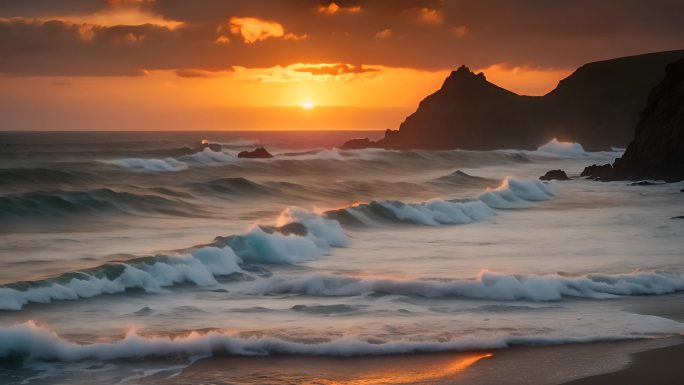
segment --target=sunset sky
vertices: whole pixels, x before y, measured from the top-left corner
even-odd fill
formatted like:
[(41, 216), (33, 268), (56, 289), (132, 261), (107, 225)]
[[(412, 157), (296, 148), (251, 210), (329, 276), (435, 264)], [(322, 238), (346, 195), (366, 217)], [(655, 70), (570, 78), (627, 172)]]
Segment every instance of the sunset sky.
[(520, 1), (329, 1), (299, 0), (288, 1), (80, 0), (0, 0), (0, 130), (159, 130), (196, 129), (200, 130), (293, 129), (394, 129), (424, 96), (438, 89), (448, 72), (463, 64), (485, 73), (490, 81), (520, 94), (543, 95), (582, 63), (635, 54), (684, 48), (684, 4), (681, 0), (648, 2), (627, 0), (583, 1), (524, 0)]

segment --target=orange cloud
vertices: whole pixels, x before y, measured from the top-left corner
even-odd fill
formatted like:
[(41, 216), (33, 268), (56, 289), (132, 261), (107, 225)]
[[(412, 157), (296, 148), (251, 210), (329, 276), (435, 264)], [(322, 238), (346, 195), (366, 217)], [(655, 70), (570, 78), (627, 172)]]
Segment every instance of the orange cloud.
[(294, 69), (294, 71), (299, 72), (309, 73), (315, 75), (325, 75), (336, 76), (348, 74), (357, 74), (369, 72), (377, 72), (381, 70), (374, 68), (365, 68), (362, 66), (355, 66), (348, 64), (335, 64), (333, 65), (303, 66)]
[(458, 25), (460, 26), (453, 27), (450, 29), (451, 31), (456, 37), (461, 38), (465, 36), (468, 32), (468, 30), (466, 26), (464, 25)]
[(211, 71), (200, 69), (193, 69), (187, 68), (189, 69), (179, 69), (175, 70), (175, 75), (182, 78), (213, 78), (219, 76), (226, 75), (230, 70), (216, 71)]
[(222, 44), (227, 44), (230, 42), (230, 38), (227, 36), (223, 35), (219, 35), (215, 40), (215, 43)]
[(120, 25), (126, 25), (130, 26), (150, 24), (167, 28), (173, 30), (184, 24), (183, 22), (167, 19), (136, 7), (126, 7), (116, 7), (105, 9), (104, 11), (83, 15), (66, 15), (46, 16), (39, 18), (45, 21), (50, 20), (58, 20), (69, 23), (76, 24), (88, 24), (108, 27)]
[(269, 38), (281, 38), (291, 40), (298, 40), (306, 38), (307, 34), (301, 35), (296, 35), (292, 33), (286, 33), (284, 28), (279, 22), (265, 20), (253, 17), (232, 17), (229, 19), (230, 31), (234, 34), (242, 36), (244, 42), (249, 44), (265, 40)]
[(327, 5), (320, 5), (317, 9), (319, 13), (322, 13), (330, 15), (335, 14), (339, 12), (353, 14), (362, 12), (362, 8), (359, 6), (342, 7), (335, 3), (336, 2), (332, 2)]
[(442, 24), (443, 20), (443, 16), (440, 10), (427, 8), (422, 8), (418, 10), (418, 17), (420, 22), (427, 24), (438, 25)]
[(391, 29), (387, 28), (384, 29), (376, 33), (375, 36), (377, 38), (384, 39), (389, 38), (392, 36), (392, 32)]

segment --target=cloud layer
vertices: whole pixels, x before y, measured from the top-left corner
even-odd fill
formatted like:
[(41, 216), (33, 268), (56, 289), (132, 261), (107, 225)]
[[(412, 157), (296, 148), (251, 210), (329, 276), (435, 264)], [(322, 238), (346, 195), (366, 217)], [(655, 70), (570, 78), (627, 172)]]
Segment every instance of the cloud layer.
[(678, 0), (641, 1), (637, 0), (565, 0), (553, 1), (523, 0), (514, 2), (502, 0), (486, 1), (467, 0), (328, 1), (301, 0), (293, 1), (261, 0), (206, 1), (148, 0), (89, 1), (3, 0), (0, 7), (0, 73), (23, 76), (85, 76), (140, 75), (153, 70), (178, 70), (181, 76), (202, 77), (203, 71), (229, 70), (235, 66), (262, 68), (300, 63), (351, 63), (336, 67), (300, 70), (325, 72), (331, 75), (367, 71), (375, 65), (433, 70), (452, 68), (464, 63), (477, 69), (504, 63), (509, 66), (532, 66), (536, 68), (571, 68), (588, 61), (645, 52), (684, 48), (683, 2)]

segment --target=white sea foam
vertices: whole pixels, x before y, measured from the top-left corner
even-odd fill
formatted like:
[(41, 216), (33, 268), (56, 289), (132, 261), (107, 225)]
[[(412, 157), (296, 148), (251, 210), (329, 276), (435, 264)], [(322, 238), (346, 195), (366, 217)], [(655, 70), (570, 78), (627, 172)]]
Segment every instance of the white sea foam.
[(256, 291), (263, 294), (282, 294), (287, 293), (326, 296), (352, 296), (370, 293), (374, 293), (441, 298), (457, 297), (462, 298), (500, 300), (555, 301), (567, 297), (574, 297), (594, 299), (606, 299), (621, 296), (665, 294), (684, 290), (684, 275), (653, 272), (637, 272), (629, 274), (593, 274), (581, 276), (545, 275), (509, 275), (484, 271), (476, 279), (446, 281), (397, 279), (378, 277), (359, 277), (321, 274), (293, 279), (281, 277), (275, 277), (256, 286)]
[(331, 247), (343, 247), (347, 245), (347, 238), (338, 221), (327, 219), (318, 214), (301, 208), (291, 207), (283, 211), (277, 221), (277, 226), (283, 226), (295, 222), (305, 226), (307, 234), (302, 236), (292, 234), (288, 235), (277, 233), (266, 233), (259, 226), (254, 226), (246, 233), (233, 238), (227, 242), (242, 260), (249, 262), (262, 263), (287, 263), (291, 264), (314, 260), (319, 258), (326, 254)]
[[(486, 219), (496, 215), (495, 209), (504, 209), (528, 207), (539, 201), (549, 200), (554, 194), (554, 183), (532, 180), (519, 180), (507, 177), (497, 189), (490, 189), (478, 195), (474, 200), (466, 201), (457, 201), (437, 199), (416, 203), (407, 203), (400, 201), (374, 201), (370, 203), (361, 203), (342, 209), (361, 223), (372, 226), (380, 225), (379, 219), (419, 224), (432, 226), (466, 224)], [(332, 210), (329, 215), (333, 215), (337, 210)]]
[(415, 204), (406, 204), (402, 202), (393, 201), (379, 202), (381, 206), (390, 211), (401, 221), (433, 226), (459, 224), (465, 224), (491, 217), (495, 213), (481, 201), (459, 202), (453, 202), (440, 199), (434, 199), (423, 203)]
[(185, 170), (189, 168), (191, 163), (203, 165), (219, 165), (235, 163), (239, 161), (236, 152), (228, 150), (217, 151), (213, 151), (209, 148), (204, 148), (203, 150), (193, 154), (183, 156), (178, 159), (170, 157), (159, 159), (128, 158), (104, 161), (103, 162), (115, 165), (139, 172), (175, 172)]
[(205, 165), (219, 165), (232, 163), (236, 163), (239, 159), (236, 152), (224, 149), (220, 151), (214, 151), (207, 147), (200, 151), (196, 153), (190, 155), (186, 155), (180, 158), (181, 161), (187, 161), (199, 163)]
[(572, 142), (561, 142), (554, 138), (551, 141), (539, 147), (537, 151), (542, 153), (565, 157), (582, 157), (588, 155), (580, 143)]
[(310, 235), (319, 240), (318, 243), (324, 242), (323, 246), (331, 246), (342, 247), (346, 246), (348, 241), (346, 235), (340, 225), (339, 222), (325, 218), (320, 214), (304, 209), (297, 207), (290, 207), (283, 211), (277, 221), (277, 226), (282, 226), (291, 223), (301, 223), (306, 227)]
[[(220, 355), (239, 355), (248, 356), (277, 354), (343, 356), (406, 354), (427, 352), (460, 351), (505, 348), (514, 345), (549, 345), (643, 338), (650, 335), (627, 333), (623, 335), (597, 335), (583, 336), (554, 334), (536, 335), (513, 335), (501, 334), (460, 336), (449, 340), (429, 341), (400, 340), (383, 343), (370, 342), (352, 337), (344, 337), (326, 342), (314, 343), (297, 342), (273, 337), (243, 338), (219, 331), (212, 331), (202, 334), (193, 331), (184, 336), (173, 337), (159, 336), (142, 336), (131, 330), (122, 339), (111, 342), (75, 343), (61, 337), (51, 330), (29, 321), (24, 323), (0, 327), (0, 357), (20, 356), (36, 361), (55, 361), (74, 362), (92, 359), (100, 360), (137, 359), (152, 357), (179, 356), (190, 357)], [(673, 329), (671, 321), (665, 325), (669, 329)], [(667, 335), (668, 330), (664, 330), (658, 335)]]
[(526, 207), (531, 206), (533, 202), (543, 201), (551, 199), (555, 194), (554, 189), (555, 183), (535, 180), (522, 181), (507, 177), (497, 189), (490, 189), (478, 195), (477, 199), (483, 202), (489, 207), (497, 209), (504, 209)]
[[(62, 281), (44, 281), (25, 290), (20, 290), (10, 287), (0, 287), (0, 310), (20, 310), (26, 303), (48, 303), (61, 300), (74, 300), (106, 294), (122, 293), (128, 289), (137, 288), (152, 293), (165, 292), (164, 288), (179, 283), (187, 282), (200, 286), (212, 286), (219, 285), (215, 277), (243, 271), (238, 264), (239, 259), (231, 248), (204, 247), (188, 255), (161, 257), (153, 257), (147, 260), (127, 263), (115, 263), (103, 267), (98, 271), (76, 273), (74, 278)], [(114, 274), (117, 278), (111, 279), (107, 277), (109, 268), (109, 274)], [(120, 273), (113, 271), (121, 268)]]
[(169, 157), (164, 159), (153, 159), (129, 158), (107, 161), (104, 163), (109, 163), (135, 171), (144, 172), (171, 172), (180, 171), (188, 169), (188, 165), (184, 162)]

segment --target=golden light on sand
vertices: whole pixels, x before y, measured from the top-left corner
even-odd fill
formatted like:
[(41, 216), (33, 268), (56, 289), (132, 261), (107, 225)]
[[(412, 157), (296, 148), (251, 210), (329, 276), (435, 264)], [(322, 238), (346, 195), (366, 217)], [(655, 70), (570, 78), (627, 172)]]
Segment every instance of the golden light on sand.
[(310, 110), (314, 108), (315, 107), (315, 103), (314, 102), (310, 100), (305, 100), (307, 101), (304, 101), (300, 104), (303, 109)]
[(433, 381), (447, 378), (451, 376), (456, 375), (481, 360), (492, 356), (492, 353), (483, 353), (479, 354), (474, 354), (462, 355), (450, 362), (446, 366), (438, 367), (429, 367), (418, 370), (415, 368), (407, 368), (403, 370), (390, 369), (367, 375), (362, 375), (356, 378), (351, 378), (347, 380), (332, 380), (320, 378), (316, 379), (313, 383), (329, 385), (375, 385), (424, 383), (428, 381)]

